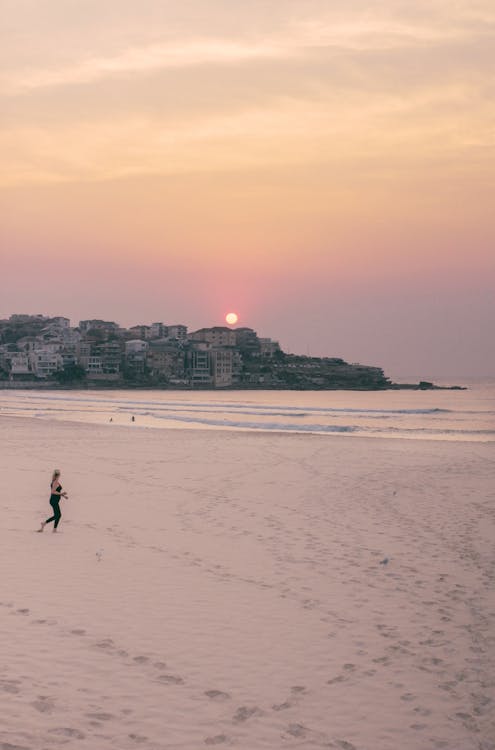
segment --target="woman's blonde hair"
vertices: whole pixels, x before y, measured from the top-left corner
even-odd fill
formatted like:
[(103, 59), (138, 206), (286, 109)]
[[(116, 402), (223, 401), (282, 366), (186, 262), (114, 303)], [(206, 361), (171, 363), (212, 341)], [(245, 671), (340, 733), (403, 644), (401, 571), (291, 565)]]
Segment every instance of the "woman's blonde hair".
[(61, 473), (59, 469), (55, 469), (53, 472), (52, 481), (55, 477), (60, 476)]

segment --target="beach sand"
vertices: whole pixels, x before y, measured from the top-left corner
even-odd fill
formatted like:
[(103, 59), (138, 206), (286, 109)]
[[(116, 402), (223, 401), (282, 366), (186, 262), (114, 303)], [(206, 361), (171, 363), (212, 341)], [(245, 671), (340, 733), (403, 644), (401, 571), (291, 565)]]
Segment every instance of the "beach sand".
[[(193, 749), (211, 746), (243, 748), (335, 748), (339, 750), (493, 750), (495, 746), (495, 522), (493, 444), (186, 430), (165, 430), (1, 418), (0, 476), (2, 504), (0, 618), (0, 750), (109, 749)], [(60, 534), (34, 532), (49, 513), (49, 481), (54, 467), (62, 468), (62, 483), (71, 497), (62, 503)]]

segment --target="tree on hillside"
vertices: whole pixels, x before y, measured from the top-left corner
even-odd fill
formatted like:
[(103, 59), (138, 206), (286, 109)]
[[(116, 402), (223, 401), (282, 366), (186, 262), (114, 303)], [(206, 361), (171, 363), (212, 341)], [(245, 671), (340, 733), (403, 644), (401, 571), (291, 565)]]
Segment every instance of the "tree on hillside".
[(61, 370), (54, 373), (54, 378), (61, 384), (83, 383), (86, 379), (86, 372), (83, 367), (77, 364), (68, 364)]

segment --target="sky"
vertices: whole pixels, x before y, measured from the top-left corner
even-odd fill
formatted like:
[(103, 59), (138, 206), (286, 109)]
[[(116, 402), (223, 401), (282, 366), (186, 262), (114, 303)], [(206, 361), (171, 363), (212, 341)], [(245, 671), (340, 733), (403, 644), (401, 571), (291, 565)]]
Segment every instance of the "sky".
[(123, 325), (160, 321), (197, 327), (223, 324), (226, 312), (237, 311), (240, 323), (280, 341), (284, 350), (382, 366), (390, 376), (495, 376), (495, 7), (492, 0), (249, 0), (42, 0), (0, 0), (0, 145), (3, 163), (0, 178), (0, 318), (19, 312), (65, 315), (73, 321), (93, 317), (114, 320)]

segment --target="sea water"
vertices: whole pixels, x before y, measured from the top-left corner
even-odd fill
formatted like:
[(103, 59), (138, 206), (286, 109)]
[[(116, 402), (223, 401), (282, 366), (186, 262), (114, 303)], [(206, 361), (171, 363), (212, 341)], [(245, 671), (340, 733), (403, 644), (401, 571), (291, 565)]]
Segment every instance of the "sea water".
[(486, 380), (469, 383), (467, 390), (315, 391), (245, 391), (97, 390), (44, 391), (0, 390), (0, 416), (23, 416), (46, 420), (69, 420), (78, 422), (121, 425), (128, 427), (210, 429), (252, 431), (275, 431), (287, 433), (339, 434), (351, 437), (370, 437), (495, 442), (495, 381)]

